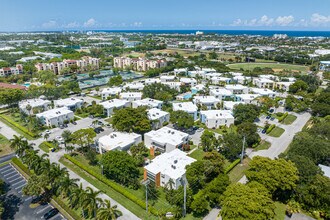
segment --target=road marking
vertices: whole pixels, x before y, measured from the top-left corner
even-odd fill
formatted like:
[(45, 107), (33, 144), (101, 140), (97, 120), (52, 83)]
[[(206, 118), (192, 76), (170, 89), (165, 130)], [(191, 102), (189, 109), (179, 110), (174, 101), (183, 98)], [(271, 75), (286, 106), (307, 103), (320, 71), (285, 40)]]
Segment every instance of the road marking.
[(22, 179), (23, 180), (20, 176), (18, 177), (17, 178), (7, 182), (9, 182), (11, 184), (15, 182), (19, 179)]
[(36, 214), (39, 214), (44, 211), (48, 208), (52, 208), (50, 207), (52, 206), (48, 205), (46, 207), (36, 212)]
[(13, 172), (9, 173), (3, 176), (6, 178), (11, 175), (16, 173), (14, 172), (14, 170)]
[(31, 199), (32, 199), (32, 196), (29, 197), (24, 200), (26, 202)]
[(16, 171), (11, 168), (9, 168), (9, 169), (1, 173), (5, 176), (9, 173), (15, 172)]
[(14, 184), (11, 185), (14, 186), (24, 181), (25, 183), (25, 180), (23, 178), (22, 180)]
[(20, 174), (17, 174), (17, 173), (12, 176), (5, 178), (9, 181), (14, 178), (18, 178), (16, 177), (20, 176)]
[(15, 188), (15, 190), (19, 190), (18, 189), (23, 187), (27, 185), (26, 181), (24, 184), (20, 186)]
[(9, 165), (5, 165), (5, 166), (0, 168), (0, 172), (7, 171), (5, 170), (10, 169), (13, 168)]

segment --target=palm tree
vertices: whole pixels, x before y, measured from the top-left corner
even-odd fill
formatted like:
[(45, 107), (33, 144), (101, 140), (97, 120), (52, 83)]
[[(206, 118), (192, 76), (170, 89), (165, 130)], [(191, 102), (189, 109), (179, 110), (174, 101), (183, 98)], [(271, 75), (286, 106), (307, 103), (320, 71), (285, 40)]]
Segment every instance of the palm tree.
[[(40, 166), (36, 169), (35, 170), (36, 174), (41, 175), (41, 174), (45, 174), (49, 172), (51, 165), (50, 161), (47, 157), (46, 159), (43, 159), (40, 164)], [(46, 155), (48, 156), (47, 153)]]
[(62, 196), (66, 197), (70, 195), (70, 194), (74, 189), (78, 187), (78, 186), (76, 182), (80, 180), (78, 179), (72, 179), (68, 176), (64, 176), (64, 177), (60, 179), (59, 186), (56, 193), (57, 195), (62, 194)]
[(63, 131), (62, 135), (61, 135), (64, 141), (65, 146), (66, 148), (67, 141), (68, 143), (71, 139), (71, 133), (72, 135), (71, 131), (67, 130)]
[(65, 168), (61, 168), (59, 164), (53, 163), (52, 162), (49, 173), (47, 174), (49, 175), (48, 178), (49, 178), (52, 190), (55, 190), (55, 192), (57, 187), (58, 187), (60, 182), (60, 178), (65, 177), (63, 176), (68, 176), (68, 170)]
[(91, 187), (87, 187), (86, 190), (86, 197), (83, 199), (81, 204), (84, 209), (86, 210), (90, 218), (91, 217), (94, 215), (94, 217), (96, 217), (96, 213), (99, 204), (102, 204), (102, 199), (97, 197), (101, 192), (102, 191), (94, 191)]
[(84, 189), (83, 188), (82, 183), (80, 183), (79, 187), (78, 187), (74, 189), (73, 190), (69, 196), (69, 199), (70, 205), (72, 208), (76, 208), (80, 207), (81, 202), (83, 201), (86, 195), (86, 193)]
[(19, 136), (15, 135), (14, 134), (13, 139), (10, 140), (10, 147), (16, 151), (19, 149), (22, 144), (23, 140), (23, 136)]
[(50, 135), (47, 133), (45, 133), (43, 138), (44, 138), (47, 142)]
[(111, 202), (109, 200), (105, 200), (103, 204), (102, 202), (102, 207), (98, 209), (97, 213), (97, 217), (98, 219), (107, 220), (114, 220), (118, 218), (118, 217), (122, 215), (122, 212), (117, 209), (117, 205), (111, 206)]

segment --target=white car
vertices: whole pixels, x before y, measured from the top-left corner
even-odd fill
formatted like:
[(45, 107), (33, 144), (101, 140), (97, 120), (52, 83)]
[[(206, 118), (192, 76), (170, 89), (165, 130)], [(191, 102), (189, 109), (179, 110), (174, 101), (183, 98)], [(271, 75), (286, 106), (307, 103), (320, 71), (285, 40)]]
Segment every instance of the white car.
[(62, 137), (61, 136), (57, 136), (56, 139), (57, 140), (60, 142), (64, 141)]
[(45, 131), (46, 134), (50, 134), (51, 132), (48, 130)]

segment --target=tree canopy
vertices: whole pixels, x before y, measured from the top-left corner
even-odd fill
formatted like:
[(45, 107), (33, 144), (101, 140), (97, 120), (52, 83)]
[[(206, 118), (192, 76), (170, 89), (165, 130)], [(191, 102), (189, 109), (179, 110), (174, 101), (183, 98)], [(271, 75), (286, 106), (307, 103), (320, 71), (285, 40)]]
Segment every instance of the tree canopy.
[(149, 97), (147, 98), (157, 99), (163, 101), (168, 101), (173, 100), (178, 93), (176, 90), (171, 88), (167, 85), (166, 85), (159, 83), (152, 83), (154, 84), (146, 85), (143, 89), (143, 97)]
[(235, 124), (240, 124), (244, 122), (254, 122), (254, 120), (258, 117), (260, 113), (260, 109), (258, 106), (251, 104), (239, 104), (234, 107), (233, 112), (235, 119)]
[(194, 120), (192, 116), (188, 113), (180, 110), (178, 111), (174, 111), (170, 113), (170, 121), (174, 124), (180, 129), (186, 129), (191, 128), (194, 124)]
[(122, 84), (123, 83), (123, 79), (121, 75), (117, 75), (112, 77), (109, 79), (108, 85), (111, 86), (118, 86)]

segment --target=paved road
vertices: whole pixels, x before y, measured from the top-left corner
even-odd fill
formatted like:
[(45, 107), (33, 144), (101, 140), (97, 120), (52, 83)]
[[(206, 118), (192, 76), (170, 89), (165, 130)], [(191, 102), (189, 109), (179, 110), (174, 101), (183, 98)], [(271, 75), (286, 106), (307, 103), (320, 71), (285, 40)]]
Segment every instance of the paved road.
[(2, 157), (0, 157), (0, 164), (10, 160), (11, 158), (15, 157), (15, 153), (11, 153), (11, 154), (6, 155)]
[[(105, 194), (100, 194), (100, 198), (110, 200), (113, 205), (117, 205), (119, 210), (124, 214), (118, 219), (129, 220), (135, 220), (139, 218), (120, 204)], [(77, 125), (70, 124), (67, 129), (71, 131), (75, 131), (84, 128), (88, 127), (94, 119), (86, 118), (77, 121)], [(58, 163), (62, 167), (66, 167), (58, 161), (66, 153), (63, 149), (57, 152), (53, 152), (49, 153), (49, 158), (51, 163)], [(5, 124), (0, 121), (0, 127), (2, 127), (1, 133), (8, 139), (12, 139), (14, 134), (20, 136), (12, 129)], [(98, 190), (98, 189), (85, 180), (69, 169), (68, 169), (70, 177), (79, 179), (78, 184), (82, 183), (84, 188), (89, 187), (93, 188), (94, 190)], [(57, 137), (55, 136), (60, 136), (65, 129), (55, 128), (51, 130), (50, 139)], [(41, 142), (46, 141), (42, 138), (40, 138), (29, 142), (31, 143), (35, 143), (34, 150), (40, 150), (38, 147)], [(98, 135), (98, 137), (104, 134), (110, 133), (111, 129), (105, 129), (105, 131)], [(42, 154), (45, 152), (41, 151), (38, 153)], [(2, 133), (2, 130), (7, 131)]]
[[(4, 206), (5, 206), (6, 212), (4, 212), (3, 217), (4, 220), (9, 219), (16, 219), (25, 220), (38, 219), (43, 217), (45, 213), (49, 211), (54, 208), (53, 206), (48, 203), (43, 204), (35, 208), (30, 208), (29, 206), (33, 198), (30, 196), (23, 196), (22, 190), (27, 183), (24, 177), (17, 171), (15, 167), (8, 163), (7, 165), (0, 167), (0, 178), (4, 180), (6, 184), (6, 190)], [(61, 220), (65, 218), (59, 213), (50, 219), (53, 220)]]

